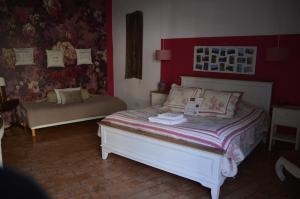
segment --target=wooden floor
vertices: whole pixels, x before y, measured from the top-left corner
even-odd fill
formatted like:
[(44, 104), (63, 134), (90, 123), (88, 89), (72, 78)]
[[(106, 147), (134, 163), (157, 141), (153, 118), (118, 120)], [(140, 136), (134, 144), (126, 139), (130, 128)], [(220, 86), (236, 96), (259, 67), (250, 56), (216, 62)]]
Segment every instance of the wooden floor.
[[(29, 133), (17, 128), (13, 128), (6, 131), (2, 143), (4, 164), (9, 167), (14, 167), (25, 174), (33, 177), (46, 191), (50, 197), (54, 199), (73, 198), (93, 198), (97, 199), (106, 198), (173, 198), (210, 198), (210, 190), (195, 182), (158, 170), (113, 154), (110, 154), (107, 160), (101, 160), (100, 155), (100, 140), (97, 136), (97, 125), (95, 121), (81, 123), (61, 126), (38, 130), (36, 142), (34, 144)], [(299, 160), (299, 153), (294, 153), (292, 149), (288, 149), (284, 147), (275, 149), (272, 153), (267, 152), (265, 146), (261, 143), (240, 166), (238, 174), (235, 178), (231, 178), (227, 179), (221, 189), (220, 198), (232, 199), (239, 198), (251, 199), (254, 198), (297, 198), (293, 190), (293, 186), (280, 182), (276, 176), (274, 170), (274, 166), (275, 162), (280, 155), (286, 155), (291, 157), (295, 160)]]

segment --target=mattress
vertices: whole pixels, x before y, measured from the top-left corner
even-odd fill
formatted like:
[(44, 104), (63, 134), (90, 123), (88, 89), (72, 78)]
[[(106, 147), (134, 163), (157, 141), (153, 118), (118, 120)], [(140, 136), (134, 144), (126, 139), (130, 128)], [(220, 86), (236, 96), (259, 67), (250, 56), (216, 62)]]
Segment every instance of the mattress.
[(149, 122), (147, 118), (152, 117), (164, 112), (161, 107), (149, 107), (144, 109), (123, 111), (107, 116), (102, 122), (103, 123), (115, 125), (145, 132), (187, 142), (206, 147), (211, 148), (217, 151), (222, 151), (225, 156), (223, 174), (226, 176), (233, 176), (236, 174), (237, 166), (248, 154), (253, 144), (257, 144), (265, 135), (265, 131), (267, 127), (268, 116), (262, 109), (255, 108), (247, 104), (240, 103), (234, 118), (228, 119), (213, 117), (187, 116), (186, 114), (187, 122), (175, 125), (166, 125), (157, 123)]
[(45, 102), (22, 102), (21, 107), (25, 112), (28, 121), (28, 127), (33, 128), (42, 125), (50, 124), (67, 121), (80, 119), (99, 116), (105, 116), (121, 110), (126, 110), (126, 105), (123, 101), (118, 98), (106, 95), (91, 95), (91, 97), (83, 101), (84, 102), (65, 104), (61, 104)]

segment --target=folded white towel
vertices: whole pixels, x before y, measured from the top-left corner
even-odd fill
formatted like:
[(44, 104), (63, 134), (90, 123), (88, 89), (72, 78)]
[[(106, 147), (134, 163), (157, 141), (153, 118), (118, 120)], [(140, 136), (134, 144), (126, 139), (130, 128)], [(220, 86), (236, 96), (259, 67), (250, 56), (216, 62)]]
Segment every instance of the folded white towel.
[(174, 125), (182, 123), (188, 121), (186, 120), (188, 119), (184, 118), (177, 120), (173, 120), (167, 119), (156, 117), (150, 117), (147, 119), (151, 122), (159, 123), (169, 125)]
[(173, 120), (182, 120), (184, 117), (184, 115), (179, 113), (165, 112), (167, 113), (158, 114), (158, 118)]

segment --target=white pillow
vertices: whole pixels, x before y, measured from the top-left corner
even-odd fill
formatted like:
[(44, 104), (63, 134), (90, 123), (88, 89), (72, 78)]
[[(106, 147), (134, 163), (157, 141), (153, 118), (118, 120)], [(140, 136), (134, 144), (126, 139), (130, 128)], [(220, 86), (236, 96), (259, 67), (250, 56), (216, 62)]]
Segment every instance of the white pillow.
[(46, 50), (47, 58), (47, 67), (64, 67), (64, 64), (63, 59), (64, 55), (62, 50)]
[(187, 103), (190, 98), (196, 98), (201, 96), (202, 88), (188, 87), (179, 86), (175, 84), (173, 84), (167, 99), (165, 103), (163, 108), (169, 110), (176, 112), (184, 112), (185, 107)]
[(227, 91), (209, 90), (205, 90), (203, 96), (203, 100), (200, 107), (198, 115), (203, 116), (212, 116), (226, 118), (231, 118), (234, 116), (235, 112), (237, 106), (236, 106), (243, 92)]
[(86, 64), (92, 64), (91, 51), (91, 49), (74, 49), (76, 50), (77, 60), (77, 65)]
[(57, 101), (58, 104), (62, 104), (62, 100), (61, 97), (60, 92), (65, 91), (72, 91), (81, 90), (81, 87), (77, 87), (75, 88), (58, 89), (54, 89), (55, 93), (56, 93)]

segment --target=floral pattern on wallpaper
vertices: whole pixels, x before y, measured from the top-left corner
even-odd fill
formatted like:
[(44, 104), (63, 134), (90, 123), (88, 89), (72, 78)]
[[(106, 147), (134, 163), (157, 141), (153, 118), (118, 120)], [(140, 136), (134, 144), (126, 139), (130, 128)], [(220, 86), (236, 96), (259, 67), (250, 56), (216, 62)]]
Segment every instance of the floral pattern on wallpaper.
[[(8, 98), (18, 98), (23, 101), (27, 101), (38, 100), (44, 98), (49, 90), (56, 88), (63, 88), (81, 86), (87, 89), (92, 93), (99, 94), (105, 93), (106, 87), (106, 43), (105, 20), (105, 0), (29, 0), (25, 1), (15, 0), (0, 0), (0, 76), (5, 78), (7, 86), (6, 91)], [(15, 66), (16, 58), (13, 48), (27, 48), (29, 47), (34, 48), (34, 65), (29, 65)], [(64, 52), (64, 68), (47, 68), (46, 49), (62, 49)], [(93, 63), (89, 65), (77, 65), (76, 54), (75, 49), (84, 49), (87, 48), (92, 48), (92, 59)]]

